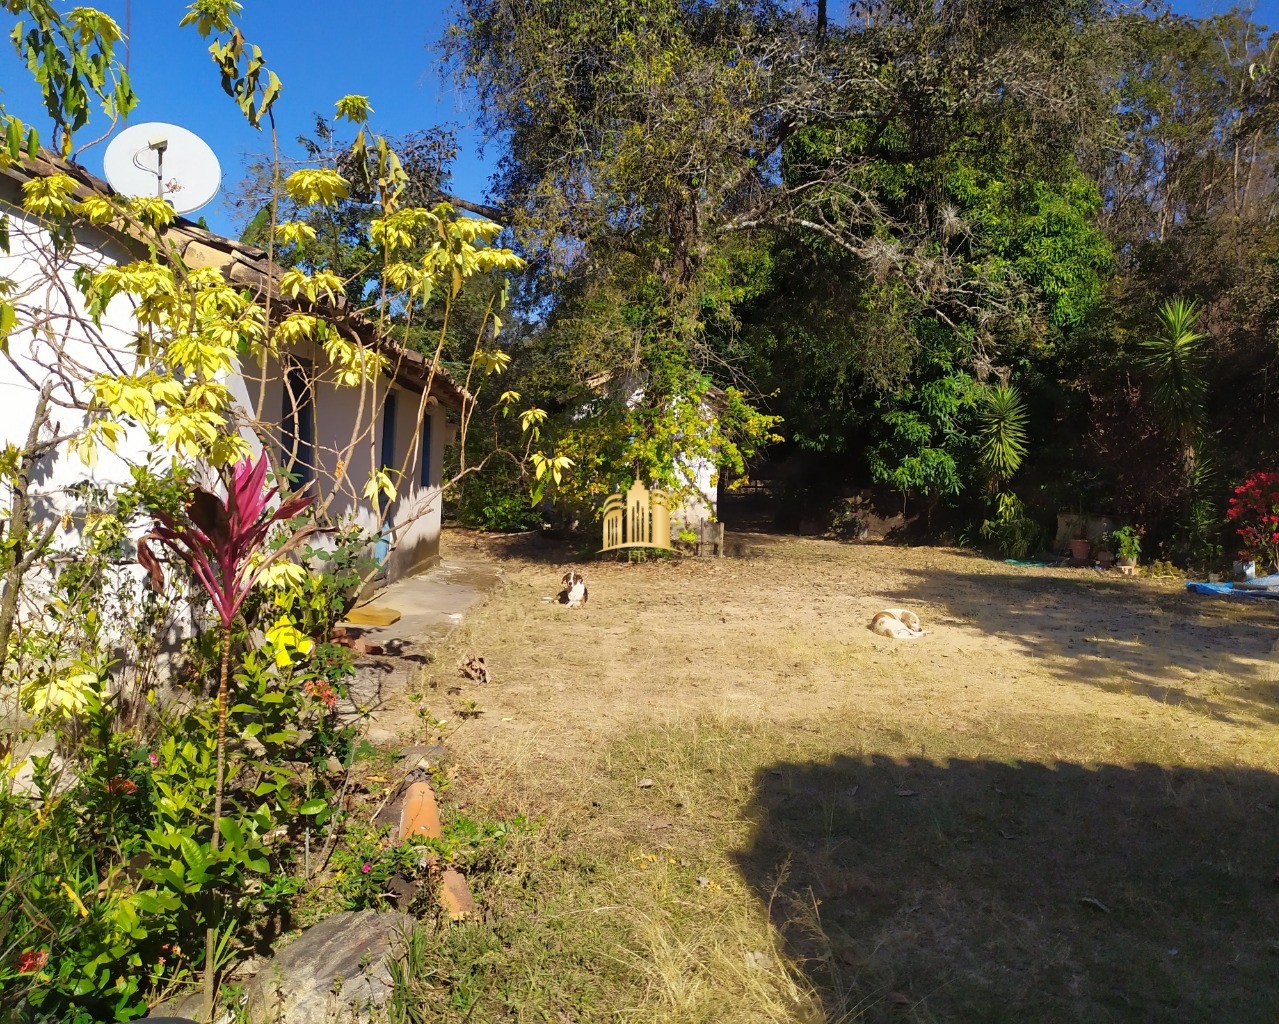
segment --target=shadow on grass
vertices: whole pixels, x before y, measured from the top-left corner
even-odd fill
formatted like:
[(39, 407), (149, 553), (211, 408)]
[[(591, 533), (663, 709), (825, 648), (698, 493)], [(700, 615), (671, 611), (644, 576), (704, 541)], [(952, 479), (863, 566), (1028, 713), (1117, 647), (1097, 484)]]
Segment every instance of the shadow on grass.
[(1279, 884), (1279, 776), (1255, 770), (1167, 770), (1150, 765), (1085, 767), (1073, 764), (901, 761), (879, 756), (774, 765), (757, 773), (747, 815), (754, 825), (751, 840), (736, 858), (743, 876), (770, 909), (788, 949), (821, 994), (829, 1022), (1086, 1022), (1273, 1023), (1279, 1002)]
[(959, 572), (936, 569), (905, 569), (909, 584), (884, 593), (891, 602), (907, 605), (924, 601), (944, 611), (941, 626), (968, 627), (1011, 641), (1063, 681), (1146, 697), (1167, 704), (1180, 705), (1221, 720), (1242, 724), (1279, 723), (1279, 670), (1271, 656), (1279, 645), (1279, 608), (1268, 602), (1229, 602), (1189, 595), (1182, 591), (1154, 591), (1139, 584), (1081, 569), (1075, 577), (1008, 571), (1005, 565), (986, 561), (987, 571)]

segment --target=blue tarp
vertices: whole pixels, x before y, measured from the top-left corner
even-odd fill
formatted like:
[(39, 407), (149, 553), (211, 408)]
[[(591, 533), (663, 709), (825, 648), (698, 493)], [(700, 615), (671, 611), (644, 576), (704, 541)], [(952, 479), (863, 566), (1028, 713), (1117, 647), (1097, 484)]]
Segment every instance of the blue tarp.
[(1240, 582), (1237, 586), (1242, 589), (1255, 590), (1253, 589), (1274, 590), (1279, 588), (1279, 574), (1272, 574)]
[(1187, 581), (1186, 589), (1202, 595), (1244, 598), (1264, 598), (1279, 599), (1279, 586), (1270, 587), (1264, 586), (1245, 587), (1230, 583), (1212, 583)]

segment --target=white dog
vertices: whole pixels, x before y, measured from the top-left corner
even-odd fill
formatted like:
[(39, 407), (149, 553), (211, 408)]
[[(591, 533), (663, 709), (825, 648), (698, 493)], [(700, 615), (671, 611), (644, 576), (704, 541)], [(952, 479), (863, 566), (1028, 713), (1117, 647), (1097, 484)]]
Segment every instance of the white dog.
[(558, 602), (572, 608), (583, 606), (588, 602), (588, 592), (583, 576), (572, 570), (565, 572), (561, 580), (563, 589), (558, 596)]
[(869, 626), (872, 632), (884, 636), (897, 639), (917, 639), (925, 635), (918, 615), (910, 610), (902, 609), (887, 609), (874, 615)]

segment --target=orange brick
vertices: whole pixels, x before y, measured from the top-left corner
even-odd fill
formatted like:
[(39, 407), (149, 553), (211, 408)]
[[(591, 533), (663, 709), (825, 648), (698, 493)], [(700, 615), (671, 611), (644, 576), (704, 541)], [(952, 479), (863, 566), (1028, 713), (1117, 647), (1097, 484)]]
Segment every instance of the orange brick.
[(430, 785), (425, 782), (417, 782), (410, 786), (405, 796), (402, 806), (399, 833), (400, 840), (405, 841), (415, 836), (425, 836), (429, 838), (441, 838), (442, 831), (438, 805)]

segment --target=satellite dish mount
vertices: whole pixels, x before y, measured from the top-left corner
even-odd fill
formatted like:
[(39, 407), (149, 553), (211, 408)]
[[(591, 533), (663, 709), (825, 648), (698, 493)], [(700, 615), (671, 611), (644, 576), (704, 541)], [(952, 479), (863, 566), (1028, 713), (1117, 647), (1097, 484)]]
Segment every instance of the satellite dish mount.
[(211, 148), (195, 134), (181, 127), (161, 122), (150, 122), (129, 127), (114, 138), (108, 147), (104, 159), (104, 169), (108, 180), (116, 192), (133, 197), (152, 196), (168, 201), (179, 214), (191, 213), (208, 203), (218, 191), (221, 175), (220, 166)]

